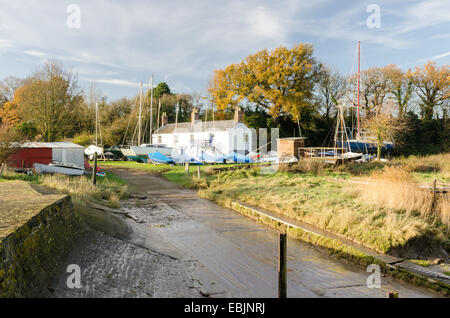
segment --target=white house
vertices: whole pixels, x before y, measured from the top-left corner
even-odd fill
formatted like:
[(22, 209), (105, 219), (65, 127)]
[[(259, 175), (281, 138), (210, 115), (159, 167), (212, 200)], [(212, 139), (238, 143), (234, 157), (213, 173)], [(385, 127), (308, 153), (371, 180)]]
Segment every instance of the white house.
[(195, 108), (191, 115), (191, 122), (175, 123), (169, 124), (165, 113), (163, 113), (161, 121), (163, 125), (154, 133), (152, 138), (153, 144), (163, 144), (167, 146), (178, 150), (180, 154), (185, 153), (197, 155), (203, 150), (210, 149), (223, 154), (227, 154), (234, 152), (246, 155), (256, 149), (257, 142), (256, 131), (247, 127), (242, 121), (243, 113), (241, 109), (237, 108), (235, 112), (234, 120), (200, 121), (198, 112)]

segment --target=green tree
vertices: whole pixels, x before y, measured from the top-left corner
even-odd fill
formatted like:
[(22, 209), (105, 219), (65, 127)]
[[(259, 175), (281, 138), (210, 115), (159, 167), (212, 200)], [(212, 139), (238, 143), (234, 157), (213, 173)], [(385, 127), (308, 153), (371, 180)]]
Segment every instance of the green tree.
[[(165, 95), (170, 95), (171, 93), (170, 89), (167, 83), (165, 82), (161, 82), (154, 88), (153, 89), (153, 98), (158, 99)], [(150, 98), (150, 92), (151, 94), (150, 90), (147, 94), (147, 98)]]

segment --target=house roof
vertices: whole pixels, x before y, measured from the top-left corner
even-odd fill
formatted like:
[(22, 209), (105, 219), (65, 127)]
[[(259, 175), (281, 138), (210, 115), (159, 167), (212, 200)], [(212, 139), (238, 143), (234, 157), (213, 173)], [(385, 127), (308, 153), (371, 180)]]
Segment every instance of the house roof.
[(82, 146), (69, 142), (25, 142), (25, 143), (21, 145), (21, 147), (26, 148), (85, 148)]
[(159, 128), (154, 134), (169, 134), (173, 133), (194, 132), (210, 132), (225, 131), (232, 128), (237, 124), (234, 120), (226, 120), (210, 121), (204, 122), (198, 119), (193, 126), (191, 122), (185, 122), (176, 124), (172, 123), (173, 124), (167, 124)]

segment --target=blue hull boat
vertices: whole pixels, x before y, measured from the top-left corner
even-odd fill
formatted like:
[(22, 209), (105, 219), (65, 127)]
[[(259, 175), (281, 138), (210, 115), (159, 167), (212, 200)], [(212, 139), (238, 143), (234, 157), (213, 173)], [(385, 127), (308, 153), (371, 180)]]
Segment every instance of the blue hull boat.
[(169, 157), (157, 151), (149, 154), (148, 153), (148, 157), (149, 161), (150, 161), (157, 164), (174, 164), (174, 161)]
[[(350, 148), (351, 153), (352, 152), (367, 153), (373, 153), (377, 152), (377, 146), (376, 142), (370, 141), (361, 140), (353, 139), (354, 140), (350, 140), (344, 141), (344, 145), (342, 145), (341, 141), (337, 141), (337, 146), (343, 148)], [(381, 150), (389, 152), (393, 150), (393, 143), (389, 142), (384, 142), (384, 143)]]

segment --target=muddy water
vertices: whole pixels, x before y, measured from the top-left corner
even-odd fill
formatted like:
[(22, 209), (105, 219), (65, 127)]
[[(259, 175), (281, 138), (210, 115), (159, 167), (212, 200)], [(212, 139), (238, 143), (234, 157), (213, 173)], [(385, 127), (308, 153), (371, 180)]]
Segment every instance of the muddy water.
[[(50, 297), (277, 297), (277, 232), (248, 218), (198, 197), (194, 191), (185, 189), (151, 174), (121, 169), (113, 170), (129, 182), (134, 197), (124, 202), (122, 210), (134, 218), (124, 218), (102, 211), (85, 211), (84, 216), (89, 228), (73, 250), (44, 295)], [(363, 268), (344, 263), (329, 256), (322, 251), (291, 238), (288, 242), (288, 297), (385, 297), (390, 290), (398, 291), (401, 297), (437, 297), (435, 293), (383, 276), (380, 289), (370, 289), (365, 285), (368, 275)], [(82, 272), (82, 289), (68, 289), (66, 283), (68, 275), (65, 271), (67, 264), (79, 264)]]

